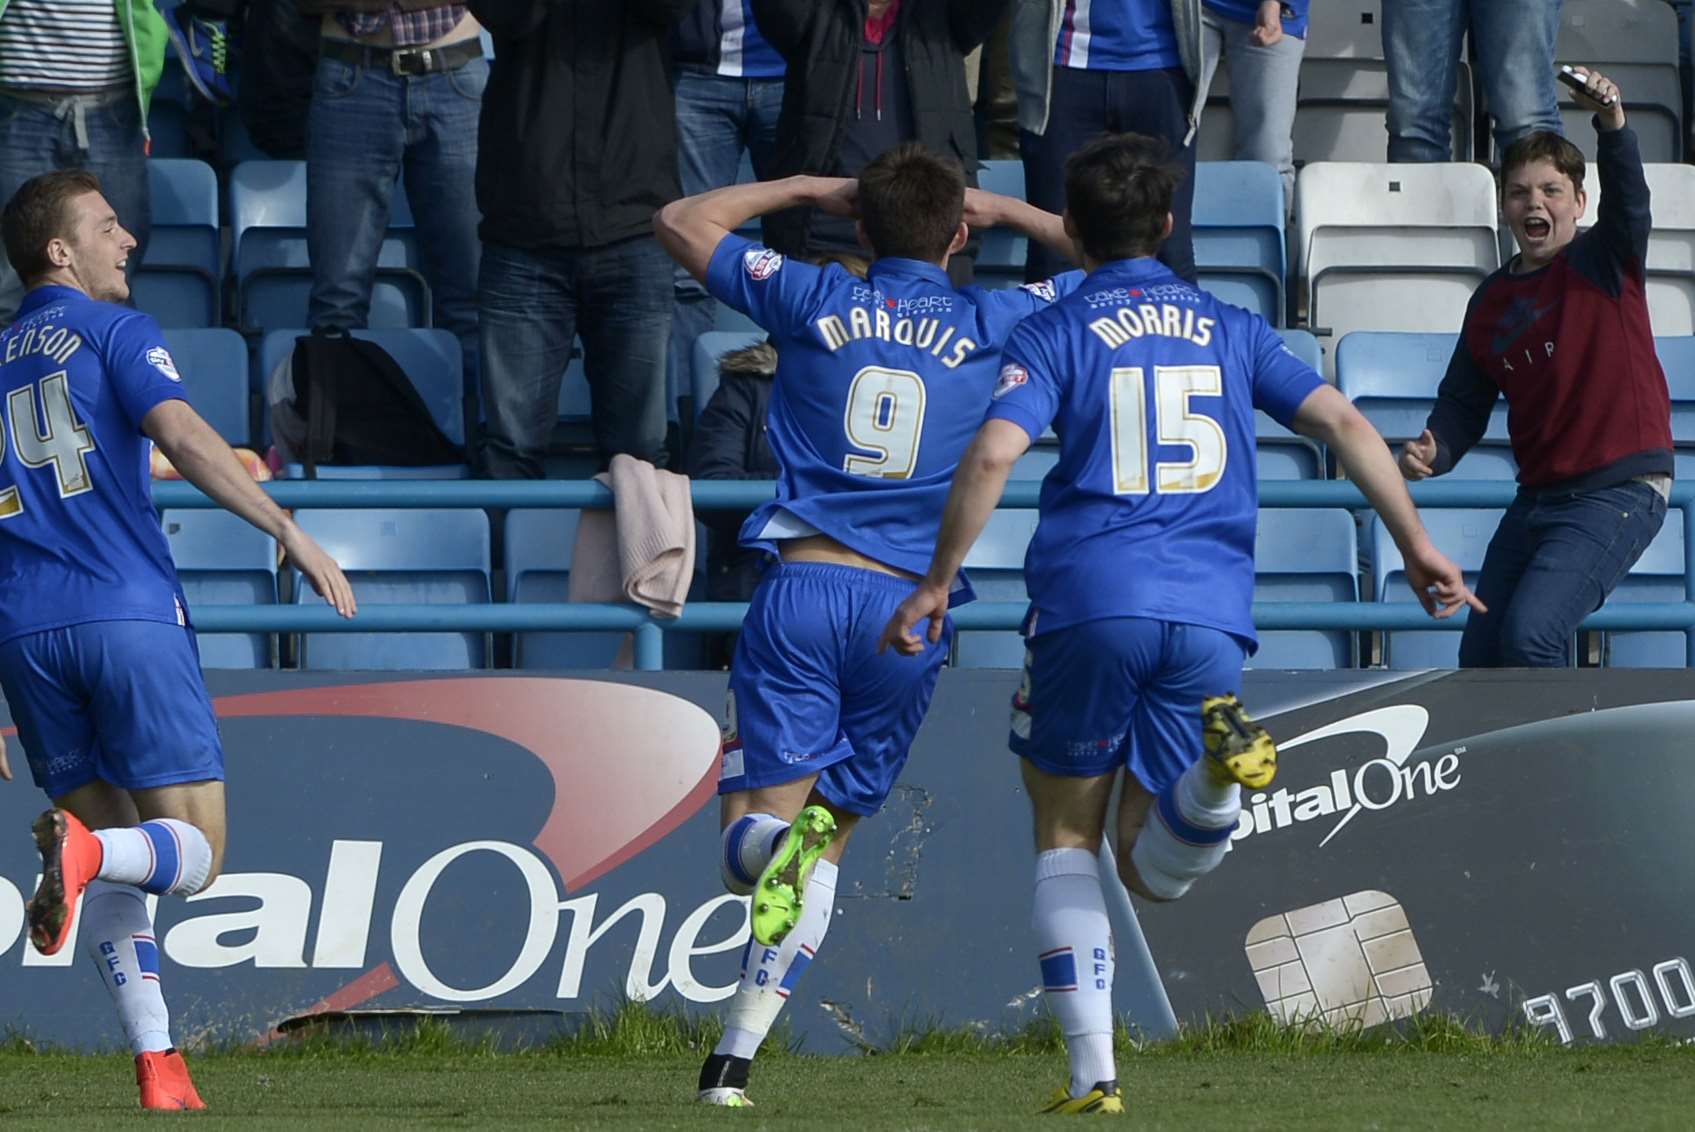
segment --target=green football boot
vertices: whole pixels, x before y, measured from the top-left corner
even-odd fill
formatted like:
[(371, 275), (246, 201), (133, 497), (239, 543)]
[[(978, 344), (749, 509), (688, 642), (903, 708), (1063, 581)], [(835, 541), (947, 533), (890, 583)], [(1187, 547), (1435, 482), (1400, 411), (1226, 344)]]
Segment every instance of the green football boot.
[(803, 809), (790, 826), (781, 845), (760, 875), (752, 895), (751, 924), (753, 937), (762, 946), (776, 946), (794, 929), (802, 909), (805, 886), (814, 865), (829, 846), (836, 831), (834, 816), (822, 806), (811, 805)]

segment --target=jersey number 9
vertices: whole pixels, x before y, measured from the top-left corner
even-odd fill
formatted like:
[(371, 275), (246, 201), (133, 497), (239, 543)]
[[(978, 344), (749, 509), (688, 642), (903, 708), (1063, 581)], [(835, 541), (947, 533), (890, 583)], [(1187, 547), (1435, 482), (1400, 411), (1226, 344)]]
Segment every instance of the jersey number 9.
[[(1218, 484), (1228, 460), (1227, 437), (1216, 419), (1190, 410), (1190, 399), (1197, 396), (1220, 396), (1223, 391), (1221, 370), (1216, 366), (1156, 366), (1154, 370), (1155, 420), (1158, 444), (1189, 447), (1193, 457), (1186, 461), (1156, 461), (1153, 466), (1154, 491), (1161, 494), (1197, 494), (1209, 491)], [(1146, 495), (1150, 489), (1148, 450), (1148, 412), (1143, 368), (1119, 366), (1111, 371), (1111, 441), (1115, 494)]]
[(847, 454), (842, 465), (848, 474), (894, 479), (908, 479), (916, 469), (926, 404), (926, 389), (918, 373), (868, 365), (856, 374), (849, 388), (844, 415), (844, 427), (848, 443), (876, 455)]
[[(42, 379), (36, 386), (25, 386), (12, 390), (6, 398), (6, 428), (0, 430), (0, 458), (4, 457), (8, 431), (19, 462), (30, 468), (53, 466), (61, 498), (88, 492), (93, 486), (85, 456), (96, 447), (91, 432), (77, 420), (70, 396), (66, 371), (61, 370)], [(0, 491), (0, 519), (12, 517), (24, 511), (19, 489), (13, 486)], [(41, 406), (40, 420), (45, 423), (45, 432), (38, 423), (37, 400)]]

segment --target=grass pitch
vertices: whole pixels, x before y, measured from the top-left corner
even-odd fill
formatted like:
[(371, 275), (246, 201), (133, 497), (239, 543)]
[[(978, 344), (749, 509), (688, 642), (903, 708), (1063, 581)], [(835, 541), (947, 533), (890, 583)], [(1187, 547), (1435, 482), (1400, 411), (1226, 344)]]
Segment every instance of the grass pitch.
[[(204, 1051), (189, 1058), (199, 1089), (213, 1109), (203, 1117), (162, 1117), (138, 1112), (128, 1056), (38, 1052), (19, 1039), (0, 1049), (0, 1128), (159, 1128), (161, 1119), (213, 1120), (217, 1128), (359, 1128), (740, 1129), (791, 1132), (798, 1127), (906, 1130), (1007, 1129), (1030, 1127), (1034, 1107), (1064, 1078), (1064, 1060), (1050, 1029), (998, 1040), (937, 1033), (911, 1036), (875, 1056), (807, 1056), (780, 1050), (756, 1062), (751, 1089), (755, 1110), (708, 1109), (691, 1103), (700, 1058), (715, 1036), (708, 1029), (626, 1008), (571, 1039), (531, 1051), (502, 1052), (461, 1042), (433, 1027), (379, 1044), (311, 1040), (262, 1051)], [(1440, 1020), (1391, 1034), (1319, 1035), (1279, 1031), (1264, 1021), (1205, 1028), (1169, 1045), (1120, 1048), (1120, 1073), (1134, 1127), (1176, 1130), (1326, 1128), (1393, 1129), (1688, 1129), (1695, 1111), (1695, 1046), (1661, 1042), (1566, 1051), (1533, 1034), (1484, 1039)]]

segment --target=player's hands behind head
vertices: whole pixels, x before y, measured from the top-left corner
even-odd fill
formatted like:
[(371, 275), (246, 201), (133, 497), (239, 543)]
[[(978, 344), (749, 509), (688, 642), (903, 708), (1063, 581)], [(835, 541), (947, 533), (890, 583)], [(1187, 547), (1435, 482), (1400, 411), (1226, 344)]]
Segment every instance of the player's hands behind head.
[(1460, 569), (1426, 540), (1423, 545), (1409, 553), (1403, 552), (1405, 574), (1415, 596), (1428, 614), (1439, 619), (1450, 617), (1463, 606), (1468, 606), (1480, 613), (1488, 610), (1466, 585)]
[(856, 219), (859, 215), (857, 179), (848, 178), (819, 178), (821, 189), (814, 197), (813, 204), (822, 212), (834, 216)]
[(965, 192), (962, 219), (971, 229), (983, 229), (995, 227), (1001, 224), (1001, 197), (994, 193), (974, 188), (967, 188)]
[(336, 561), (329, 555), (307, 534), (291, 522), (282, 537), (281, 542), (288, 562), (300, 571), (315, 592), (336, 609), (343, 618), (352, 618), (358, 610), (350, 584)]
[[(903, 601), (885, 627), (878, 645), (878, 654), (882, 653), (891, 646), (904, 656), (918, 656), (940, 641), (949, 605), (949, 593), (947, 587), (934, 587), (921, 582), (917, 589)], [(927, 618), (929, 623), (926, 632), (920, 635), (913, 632), (914, 628)]]
[(1404, 444), (1398, 459), (1398, 466), (1404, 478), (1411, 481), (1421, 480), (1433, 475), (1433, 464), (1437, 454), (1437, 446), (1433, 433), (1426, 428), (1418, 439), (1409, 441)]

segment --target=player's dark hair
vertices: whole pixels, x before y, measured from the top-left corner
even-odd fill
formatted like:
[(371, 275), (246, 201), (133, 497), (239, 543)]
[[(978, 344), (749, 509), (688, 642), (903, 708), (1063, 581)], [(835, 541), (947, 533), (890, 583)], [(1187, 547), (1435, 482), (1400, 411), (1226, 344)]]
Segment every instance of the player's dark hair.
[(1575, 191), (1582, 192), (1586, 168), (1584, 156), (1579, 148), (1560, 134), (1550, 131), (1536, 131), (1525, 136), (1510, 145), (1505, 152), (1502, 163), (1502, 184), (1504, 189), (1508, 176), (1520, 167), (1545, 159), (1551, 162), (1559, 172), (1571, 179)]
[(101, 192), (101, 184), (94, 173), (80, 169), (63, 169), (41, 174), (27, 181), (18, 189), (0, 212), (0, 235), (9, 261), (26, 287), (50, 272), (53, 266), (47, 257), (46, 246), (54, 238), (70, 239), (73, 233), (69, 202), (84, 194)]
[(1175, 189), (1182, 180), (1183, 170), (1171, 161), (1169, 147), (1161, 140), (1134, 133), (1106, 134), (1085, 144), (1070, 157), (1065, 166), (1066, 207), (1087, 255), (1099, 263), (1155, 254), (1162, 243)]
[(884, 152), (865, 167), (858, 177), (858, 206), (865, 233), (876, 255), (939, 262), (947, 255), (963, 214), (966, 179), (959, 162), (937, 154), (916, 143), (903, 143)]

